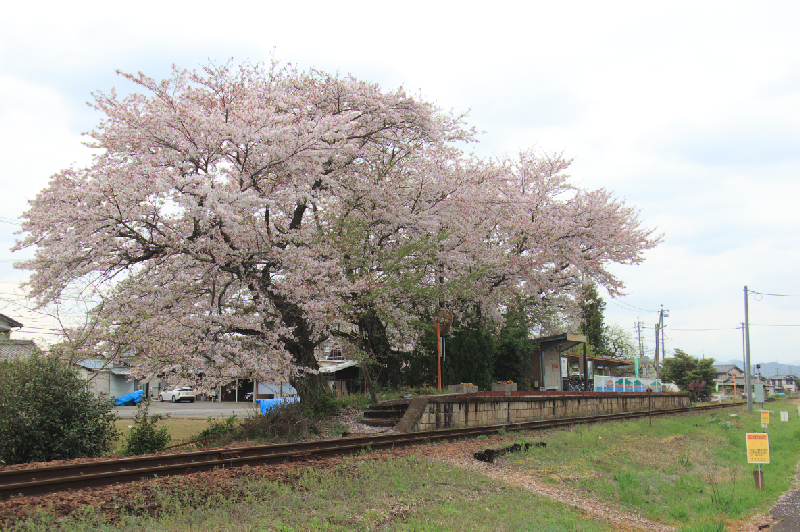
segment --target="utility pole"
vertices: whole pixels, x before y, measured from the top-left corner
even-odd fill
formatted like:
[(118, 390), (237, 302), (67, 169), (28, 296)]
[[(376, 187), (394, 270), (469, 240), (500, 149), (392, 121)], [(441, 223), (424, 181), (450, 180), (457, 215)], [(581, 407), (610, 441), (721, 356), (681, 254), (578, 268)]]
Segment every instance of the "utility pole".
[(641, 332), (641, 328), (643, 324), (639, 319), (637, 316), (637, 321), (635, 325), (636, 325), (637, 331), (638, 341), (640, 357), (644, 356), (643, 344)]
[[(663, 303), (659, 312), (659, 321), (656, 327), (656, 344), (654, 360), (655, 366), (655, 376), (659, 377), (659, 342), (661, 349), (661, 359), (663, 363), (665, 356), (664, 327), (664, 317), (669, 317), (669, 310), (663, 310)], [(660, 343), (659, 340), (659, 329), (660, 331)]]
[[(655, 341), (654, 358), (654, 362), (657, 368), (658, 363), (659, 343), (659, 323), (655, 323)], [(657, 372), (656, 374), (656, 378), (658, 376)]]
[(753, 403), (751, 377), (750, 362), (750, 352), (749, 329), (748, 295), (748, 289), (746, 285), (744, 287), (744, 300), (745, 318), (744, 329), (745, 341), (746, 373), (745, 377), (746, 381), (746, 387), (748, 410), (749, 413), (753, 414)]
[(746, 358), (745, 341), (745, 325), (742, 321), (741, 323), (742, 337), (743, 368), (746, 376), (748, 373), (747, 366), (745, 358)]

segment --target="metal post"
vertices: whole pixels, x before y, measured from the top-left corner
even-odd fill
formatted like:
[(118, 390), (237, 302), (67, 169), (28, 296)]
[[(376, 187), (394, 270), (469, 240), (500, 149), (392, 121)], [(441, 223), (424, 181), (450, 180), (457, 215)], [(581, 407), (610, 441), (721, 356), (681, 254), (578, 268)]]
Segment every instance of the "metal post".
[(761, 463), (759, 463), (758, 466), (759, 486), (759, 490), (763, 492), (763, 475), (761, 469)]
[(437, 360), (438, 372), (437, 370), (438, 378), (438, 389), (440, 390), (442, 389), (441, 370), (441, 345), (440, 324), (437, 319), (436, 325), (437, 347)]
[(750, 350), (749, 331), (748, 298), (748, 289), (745, 284), (744, 289), (745, 321), (744, 325), (745, 343), (745, 354), (746, 362), (745, 369), (746, 389), (748, 409), (748, 413), (753, 413), (753, 406), (752, 385), (750, 367)]
[[(663, 319), (664, 317), (662, 308), (661, 322), (660, 326), (661, 334), (661, 361), (663, 362), (665, 355), (665, 347), (664, 326)], [(656, 359), (655, 370), (655, 375), (657, 379), (659, 375), (659, 360), (657, 355)]]

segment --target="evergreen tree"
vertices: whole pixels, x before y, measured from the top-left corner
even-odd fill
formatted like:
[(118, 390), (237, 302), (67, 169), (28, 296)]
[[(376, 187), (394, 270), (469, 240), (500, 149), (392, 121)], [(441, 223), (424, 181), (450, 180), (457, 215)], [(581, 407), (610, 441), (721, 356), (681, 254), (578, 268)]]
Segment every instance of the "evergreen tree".
[(584, 301), (582, 307), (585, 332), (588, 345), (597, 356), (605, 356), (604, 320), (603, 314), (606, 304), (598, 293), (596, 284), (591, 283), (584, 285)]
[(531, 355), (534, 350), (534, 346), (529, 336), (529, 330), (527, 314), (522, 306), (515, 308), (509, 308), (505, 316), (506, 322), (499, 335), (494, 362), (494, 381), (501, 381), (511, 380), (518, 383), (521, 388), (525, 389), (530, 387), (531, 365)]
[(450, 337), (446, 339), (446, 359), (442, 366), (443, 387), (447, 384), (456, 384), (462, 382), (468, 382), (478, 385), (482, 390), (491, 389), (496, 349), (496, 340), (491, 331), (477, 323), (464, 326), (452, 333)]
[(700, 359), (695, 358), (680, 349), (676, 349), (674, 357), (671, 357), (664, 360), (662, 369), (660, 375), (664, 382), (672, 382), (678, 385), (680, 390), (688, 393), (692, 391), (689, 386), (692, 382), (705, 382), (705, 385), (695, 394), (700, 397), (708, 396), (712, 393), (714, 380), (716, 373), (713, 367), (714, 359), (710, 358)]

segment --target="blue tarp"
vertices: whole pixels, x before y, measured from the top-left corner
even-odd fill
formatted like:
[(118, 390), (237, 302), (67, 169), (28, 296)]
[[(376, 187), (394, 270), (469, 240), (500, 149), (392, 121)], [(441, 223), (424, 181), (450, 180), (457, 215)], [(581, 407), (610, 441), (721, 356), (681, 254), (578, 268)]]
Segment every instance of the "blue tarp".
[(139, 390), (124, 395), (119, 397), (115, 399), (115, 405), (120, 406), (126, 405), (131, 402), (136, 403), (140, 402), (143, 397), (143, 390)]
[(266, 412), (276, 405), (280, 404), (289, 403), (299, 402), (299, 397), (285, 396), (280, 398), (272, 399), (258, 399), (256, 400), (260, 407), (262, 414), (266, 414)]

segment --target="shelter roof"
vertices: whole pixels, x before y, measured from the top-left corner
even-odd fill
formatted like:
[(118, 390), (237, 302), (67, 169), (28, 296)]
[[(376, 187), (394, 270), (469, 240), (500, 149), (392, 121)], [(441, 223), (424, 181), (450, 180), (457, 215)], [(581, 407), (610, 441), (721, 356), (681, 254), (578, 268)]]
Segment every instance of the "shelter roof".
[[(630, 361), (622, 359), (617, 359), (587, 355), (587, 360), (591, 360), (595, 362), (595, 366), (605, 366), (610, 367), (627, 366), (631, 366), (635, 364)], [(579, 358), (583, 356), (579, 354), (570, 353), (566, 353), (561, 355), (570, 358)]]
[(557, 347), (560, 353), (572, 347), (586, 342), (586, 335), (565, 333), (563, 334), (538, 338), (531, 340), (535, 343), (539, 345), (541, 351), (546, 351)]

